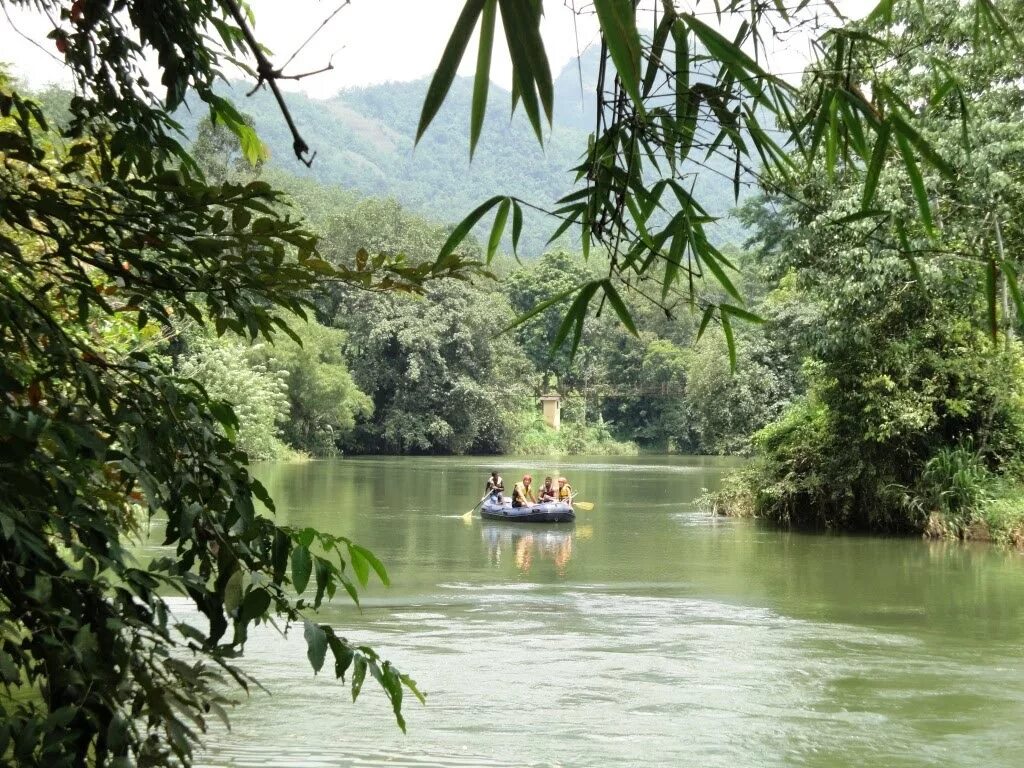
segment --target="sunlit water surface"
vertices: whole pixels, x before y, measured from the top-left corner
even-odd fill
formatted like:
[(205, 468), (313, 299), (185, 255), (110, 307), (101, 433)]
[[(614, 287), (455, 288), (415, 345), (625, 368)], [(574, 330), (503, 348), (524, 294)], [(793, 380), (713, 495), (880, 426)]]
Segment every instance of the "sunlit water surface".
[[(270, 693), (255, 692), (232, 712), (232, 730), (215, 725), (198, 760), (201, 766), (766, 766), (1024, 766), (1024, 561), (996, 548), (923, 543), (919, 540), (803, 535), (770, 530), (750, 522), (708, 518), (692, 506), (703, 488), (715, 488), (730, 464), (716, 459), (643, 457), (623, 460), (568, 460), (560, 464), (472, 459), (365, 459), (264, 466), (258, 472), (278, 503), (280, 521), (347, 534), (376, 552), (389, 566), (393, 587), (371, 586), (360, 611), (338, 598), (321, 615), (351, 638), (369, 643), (416, 678), (429, 699), (425, 707), (407, 697), (408, 736), (400, 734), (382, 694), (369, 682), (355, 705), (342, 683), (309, 673), (301, 631), (286, 639), (271, 631), (257, 631), (247, 644), (244, 666)], [(580, 513), (576, 525), (522, 526), (458, 519), (475, 502), (493, 462), (509, 481), (522, 472), (564, 474), (597, 509)]]

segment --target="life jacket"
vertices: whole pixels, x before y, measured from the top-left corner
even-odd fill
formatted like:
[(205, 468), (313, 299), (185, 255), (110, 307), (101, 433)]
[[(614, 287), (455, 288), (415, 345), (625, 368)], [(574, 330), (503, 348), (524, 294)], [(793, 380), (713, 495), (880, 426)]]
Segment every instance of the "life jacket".
[(517, 503), (524, 504), (527, 502), (531, 502), (535, 503), (536, 499), (533, 493), (532, 488), (527, 490), (522, 482), (517, 482), (514, 486), (512, 494), (513, 505)]
[(544, 498), (545, 496), (549, 496), (552, 498), (556, 498), (557, 494), (557, 489), (553, 486), (542, 486), (539, 490), (538, 494), (540, 498)]
[(495, 492), (504, 492), (504, 486), (502, 476), (498, 476), (496, 482), (493, 478), (489, 477), (484, 491), (488, 493)]
[(557, 493), (557, 497), (559, 501), (567, 501), (571, 500), (572, 494), (572, 489), (568, 483), (558, 489)]

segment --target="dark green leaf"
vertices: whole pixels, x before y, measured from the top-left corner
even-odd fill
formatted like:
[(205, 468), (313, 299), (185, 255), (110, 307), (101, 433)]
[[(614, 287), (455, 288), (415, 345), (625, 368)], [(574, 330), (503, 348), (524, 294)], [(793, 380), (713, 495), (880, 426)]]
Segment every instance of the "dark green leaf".
[(486, 258), (486, 263), (490, 264), (497, 252), (507, 221), (511, 205), (511, 198), (505, 198), (499, 205), (495, 217), (488, 243)]
[(271, 597), (267, 590), (260, 588), (251, 589), (245, 596), (239, 618), (240, 623), (246, 624), (255, 619), (263, 616), (268, 609), (271, 603)]
[(635, 9), (631, 0), (594, 0), (593, 4), (601, 27), (601, 31), (611, 57), (623, 86), (639, 112), (644, 112), (640, 89), (642, 48), (636, 24)]
[(302, 593), (305, 589), (309, 581), (312, 570), (312, 559), (309, 549), (305, 546), (300, 546), (293, 549), (291, 556), (291, 568), (293, 585), (298, 593)]
[(634, 321), (628, 309), (621, 298), (615, 286), (611, 283), (610, 279), (603, 280), (603, 287), (605, 295), (609, 303), (622, 323), (633, 336), (640, 337)]
[(319, 672), (323, 666), (327, 649), (327, 636), (323, 628), (319, 625), (307, 619), (304, 622), (304, 636), (307, 643), (307, 657), (315, 673)]
[(486, 111), (491, 62), (497, 6), (497, 0), (486, 0), (482, 14), (476, 71), (475, 73), (471, 113), (470, 156), (474, 153), (482, 128)]
[(454, 80), (459, 66), (478, 19), (483, 11), (486, 0), (467, 0), (457, 21), (443, 53), (437, 69), (428, 88), (417, 129), (415, 141), (419, 141), (442, 105)]
[(497, 195), (487, 200), (475, 209), (458, 224), (444, 244), (435, 262), (435, 266), (441, 266), (461, 243), (486, 212), (503, 201), (507, 200), (506, 196)]

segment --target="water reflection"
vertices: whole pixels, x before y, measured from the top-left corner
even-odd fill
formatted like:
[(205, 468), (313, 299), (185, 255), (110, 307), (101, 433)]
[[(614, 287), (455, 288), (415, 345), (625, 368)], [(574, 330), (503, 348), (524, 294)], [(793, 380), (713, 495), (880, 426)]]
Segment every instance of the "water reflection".
[(553, 562), (557, 575), (564, 576), (568, 564), (572, 557), (575, 537), (587, 538), (589, 527), (573, 528), (553, 528), (549, 526), (527, 526), (519, 524), (482, 524), (481, 537), (487, 547), (488, 563), (496, 567), (511, 558), (518, 570), (525, 575), (538, 559)]

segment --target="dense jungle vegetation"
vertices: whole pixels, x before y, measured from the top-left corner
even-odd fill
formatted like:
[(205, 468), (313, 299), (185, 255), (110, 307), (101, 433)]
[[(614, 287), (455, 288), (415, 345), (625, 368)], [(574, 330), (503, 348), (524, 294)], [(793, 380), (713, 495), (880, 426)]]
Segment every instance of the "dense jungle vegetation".
[[(282, 171), (283, 144), (305, 163), (314, 151), (299, 130), (338, 124), (289, 107), (243, 3), (1, 0), (0, 5), (46, 16), (53, 28), (41, 42), (64, 58), (75, 92), (33, 94), (7, 72), (0, 74), (0, 376), (0, 538), (0, 760), (38, 766), (186, 765), (210, 715), (226, 718), (227, 683), (252, 683), (235, 665), (252, 627), (277, 620), (304, 633), (310, 665), (348, 681), (355, 699), (368, 678), (381, 688), (402, 728), (403, 696), (423, 697), (412, 678), (315, 614), (322, 601), (389, 577), (377, 557), (349, 538), (275, 523), (272, 498), (251, 473), (249, 461), (305, 453), (613, 452), (649, 449), (754, 454), (754, 462), (717, 504), (791, 525), (1020, 537), (1022, 429), (1019, 261), (1021, 238), (1021, 1), (882, 2), (863, 20), (820, 27), (815, 3), (716, 2), (717, 11), (743, 19), (735, 40), (668, 2), (653, 9), (653, 30), (642, 33), (636, 5), (625, 0), (594, 0), (601, 31), (593, 132), (584, 138), (575, 117), (555, 126), (555, 91), (535, 0), (467, 0), (429, 85), (395, 89), (390, 104), (366, 90), (342, 96), (364, 120), (403, 123), (400, 132), (324, 133), (318, 148), (353, 146), (335, 162), (391, 182), (345, 190), (328, 171), (316, 181)], [(768, 36), (810, 26), (818, 36), (817, 58), (798, 87), (765, 69), (759, 52)], [(244, 115), (218, 88), (238, 64), (273, 95), (282, 122)], [(463, 151), (493, 152), (493, 175), (450, 208), (441, 191), (466, 185), (441, 150), (457, 136)], [(727, 245), (713, 215), (724, 210), (720, 183), (694, 184), (700, 174), (726, 178), (730, 206), (756, 181), (760, 193), (742, 206), (750, 242)], [(557, 188), (529, 168), (518, 146), (531, 131), (559, 166), (562, 139), (576, 144), (572, 171)], [(535, 395), (552, 385), (567, 395), (565, 430), (552, 434), (538, 422)], [(510, 94), (489, 86), (491, 48), (497, 36), (510, 48), (515, 87)], [(152, 519), (163, 525), (165, 555), (140, 564), (129, 549)], [(203, 627), (177, 620), (167, 594), (184, 594), (199, 608)], [(177, 122), (188, 100), (209, 115), (186, 143)], [(523, 117), (508, 131), (484, 120), (505, 98)], [(477, 70), (470, 84), (454, 76), (477, 27)], [(420, 166), (408, 205), (363, 195), (391, 193)], [(289, 131), (274, 154), (260, 141), (283, 123)]]
[[(349, 285), (326, 282), (311, 292), (316, 317), (295, 329), (304, 344), (249, 345), (239, 340), (206, 338), (184, 333), (180, 338), (183, 370), (202, 379), (212, 395), (234, 402), (240, 419), (239, 442), (253, 458), (270, 459), (302, 453), (319, 457), (345, 453), (501, 453), (580, 454), (637, 452), (638, 448), (696, 453), (747, 453), (751, 434), (777, 414), (792, 395), (796, 378), (769, 361), (769, 351), (748, 361), (734, 376), (720, 339), (710, 336), (696, 344), (697, 323), (689, 314), (669, 321), (653, 305), (639, 309), (636, 337), (607, 313), (587, 323), (576, 355), (551, 348), (562, 318), (558, 305), (506, 333), (498, 333), (531, 308), (598, 275), (596, 266), (574, 253), (558, 248), (517, 260), (503, 255), (492, 264), (493, 278), (434, 284), (421, 295), (368, 292)], [(403, 255), (411, 264), (431, 263), (449, 235), (449, 228), (410, 213), (394, 199), (379, 200), (265, 169), (260, 176), (289, 191), (292, 204), (319, 237), (321, 251), (333, 262), (350, 264), (360, 248)], [(233, 151), (231, 134), (206, 122), (201, 125), (192, 152), (209, 177), (243, 183), (257, 176)], [(567, 396), (561, 432), (545, 426), (537, 405), (537, 394), (554, 387)]]

